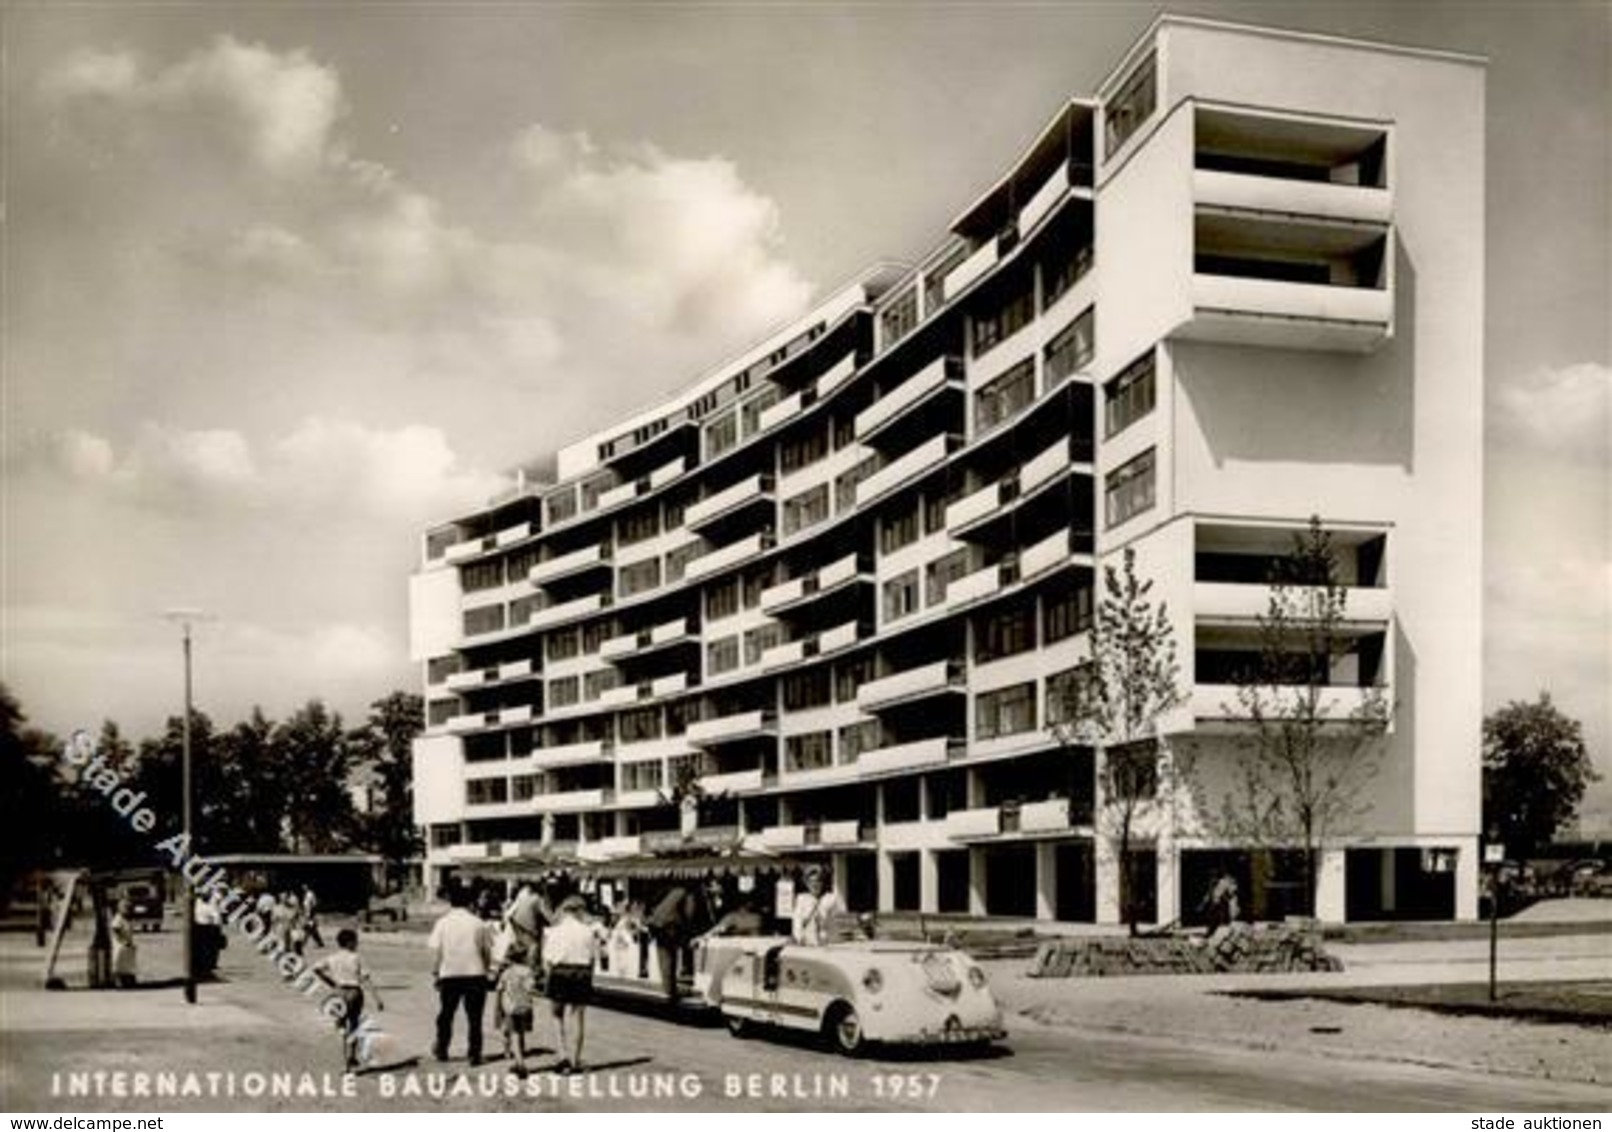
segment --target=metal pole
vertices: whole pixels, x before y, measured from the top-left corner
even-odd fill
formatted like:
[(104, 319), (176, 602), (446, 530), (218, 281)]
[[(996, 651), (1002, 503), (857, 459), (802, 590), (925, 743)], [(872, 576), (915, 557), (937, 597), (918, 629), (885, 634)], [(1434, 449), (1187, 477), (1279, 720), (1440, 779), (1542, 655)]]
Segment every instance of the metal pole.
[(1498, 866), (1491, 866), (1491, 908), (1489, 942), (1489, 959), (1488, 1000), (1493, 1003), (1497, 998), (1497, 953), (1498, 931), (1498, 909), (1500, 901), (1500, 870)]
[[(182, 724), (182, 827), (187, 847), (192, 845), (192, 798), (191, 733), (192, 690), (191, 667), (191, 627), (188, 619), (183, 626), (184, 678), (184, 714)], [(197, 996), (194, 962), (195, 897), (193, 885), (186, 870), (183, 891), (183, 940), (184, 996), (187, 1003), (196, 1004)]]

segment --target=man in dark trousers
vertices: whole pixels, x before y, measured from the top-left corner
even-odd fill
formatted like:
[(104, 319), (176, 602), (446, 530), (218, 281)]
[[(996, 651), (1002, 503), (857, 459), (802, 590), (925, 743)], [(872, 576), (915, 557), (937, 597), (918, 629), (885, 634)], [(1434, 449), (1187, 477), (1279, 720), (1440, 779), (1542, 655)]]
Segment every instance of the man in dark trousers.
[(646, 920), (646, 925), (655, 941), (664, 994), (669, 1003), (676, 1004), (680, 993), (678, 975), (683, 948), (709, 924), (698, 885), (678, 882), (662, 896)]
[(450, 910), (437, 921), (432, 930), (428, 944), (434, 955), (433, 969), (439, 1002), (433, 1053), (438, 1061), (446, 1060), (451, 1042), (453, 1022), (459, 1006), (463, 1002), (468, 1024), (469, 1063), (473, 1066), (479, 1065), (482, 1053), (482, 1024), (491, 958), (491, 928), (469, 910), (470, 895), (463, 886), (455, 885), (449, 891)]

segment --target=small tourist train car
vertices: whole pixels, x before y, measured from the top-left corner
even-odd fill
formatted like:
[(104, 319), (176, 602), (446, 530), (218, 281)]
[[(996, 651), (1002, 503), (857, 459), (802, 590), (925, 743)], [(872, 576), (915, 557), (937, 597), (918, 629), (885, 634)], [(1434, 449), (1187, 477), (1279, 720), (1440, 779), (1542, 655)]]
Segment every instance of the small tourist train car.
[(760, 1026), (822, 1033), (844, 1054), (857, 1055), (868, 1045), (983, 1045), (1006, 1038), (1001, 1012), (981, 966), (957, 949), (916, 942), (862, 940), (832, 943), (814, 947), (795, 945), (786, 937), (732, 937), (706, 941), (699, 966), (710, 973), (705, 995), (723, 1015), (731, 1032), (740, 1037)]

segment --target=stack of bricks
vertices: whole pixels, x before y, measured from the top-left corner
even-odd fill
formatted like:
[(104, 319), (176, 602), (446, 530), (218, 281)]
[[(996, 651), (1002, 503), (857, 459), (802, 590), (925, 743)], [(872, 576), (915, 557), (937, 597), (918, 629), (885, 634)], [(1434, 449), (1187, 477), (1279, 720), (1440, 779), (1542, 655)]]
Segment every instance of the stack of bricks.
[(1064, 939), (1043, 941), (1034, 958), (1029, 976), (1045, 978), (1164, 974), (1257, 973), (1342, 970), (1342, 963), (1324, 950), (1318, 931), (1312, 926), (1275, 925), (1249, 926), (1237, 925), (1208, 937), (1193, 935), (1130, 938), (1102, 937)]

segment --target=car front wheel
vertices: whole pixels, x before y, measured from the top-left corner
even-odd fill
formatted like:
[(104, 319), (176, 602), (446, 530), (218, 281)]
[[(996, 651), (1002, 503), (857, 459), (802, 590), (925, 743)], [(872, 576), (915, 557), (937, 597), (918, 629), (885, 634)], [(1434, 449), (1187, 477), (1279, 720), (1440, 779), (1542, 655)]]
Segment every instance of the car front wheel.
[(842, 1002), (835, 1005), (830, 1011), (825, 1023), (825, 1029), (835, 1048), (845, 1056), (854, 1057), (863, 1052), (866, 1042), (860, 1018), (854, 1007)]

